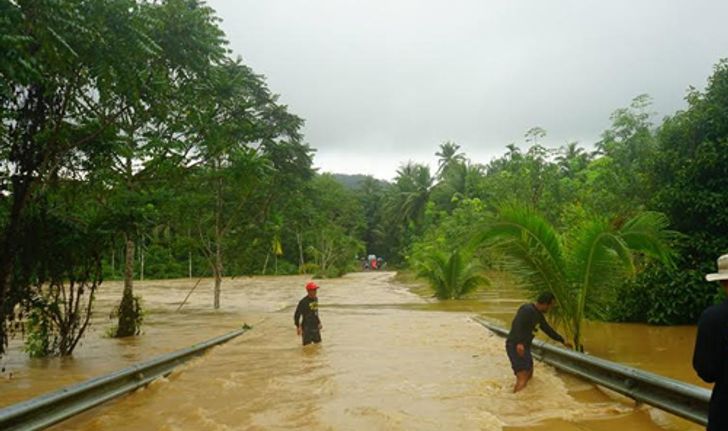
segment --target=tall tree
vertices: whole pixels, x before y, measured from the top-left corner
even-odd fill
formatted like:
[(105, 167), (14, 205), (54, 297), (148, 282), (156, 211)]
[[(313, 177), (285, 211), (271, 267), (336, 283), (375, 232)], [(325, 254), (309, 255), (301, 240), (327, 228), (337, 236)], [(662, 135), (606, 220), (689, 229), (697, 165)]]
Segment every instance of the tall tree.
[[(143, 20), (151, 25), (143, 30), (155, 50), (138, 53), (147, 60), (145, 66), (137, 71), (137, 76), (143, 81), (142, 92), (149, 95), (148, 102), (139, 101), (133, 105), (116, 120), (117, 136), (110, 144), (112, 149), (104, 167), (96, 170), (95, 176), (112, 190), (109, 209), (119, 223), (118, 230), (125, 244), (124, 275), (124, 289), (120, 304), (116, 336), (122, 337), (136, 334), (139, 330), (136, 324), (140, 311), (133, 291), (135, 251), (144, 249), (139, 246), (139, 236), (157, 223), (154, 219), (157, 212), (155, 207), (160, 199), (164, 199), (164, 184), (172, 182), (179, 174), (175, 171), (189, 164), (191, 148), (187, 123), (194, 116), (195, 102), (200, 95), (201, 83), (208, 79), (212, 65), (224, 59), (222, 34), (212, 10), (196, 2), (191, 3), (177, 0), (156, 4), (141, 4), (138, 8)], [(114, 100), (108, 102), (112, 107)]]
[(654, 191), (649, 179), (649, 171), (656, 155), (657, 145), (654, 128), (650, 120), (652, 114), (649, 110), (651, 101), (648, 95), (640, 95), (633, 99), (629, 107), (617, 109), (611, 116), (612, 126), (603, 132), (602, 138), (596, 145), (598, 157), (591, 162), (584, 173), (585, 179), (580, 198), (585, 205), (593, 211), (610, 215), (626, 214), (646, 209), (646, 205)]
[(465, 158), (464, 154), (459, 152), (460, 146), (450, 141), (441, 144), (439, 149), (435, 154), (438, 158), (438, 169), (435, 175), (441, 178), (447, 175), (447, 172), (451, 165), (464, 162)]
[(411, 162), (409, 162), (397, 170), (397, 176), (395, 179), (395, 210), (399, 215), (401, 222), (410, 223), (417, 225), (421, 222), (425, 207), (430, 195), (435, 178), (431, 176), (429, 167)]
[(714, 271), (715, 258), (728, 250), (728, 207), (724, 204), (728, 186), (728, 75), (728, 60), (724, 59), (717, 63), (704, 91), (691, 88), (686, 97), (688, 107), (665, 120), (658, 132), (658, 147), (654, 156), (654, 163), (648, 171), (649, 181), (656, 192), (651, 205), (667, 214), (677, 230), (687, 235), (679, 245), (676, 272), (657, 267), (641, 286), (650, 288), (652, 303), (647, 313), (651, 321), (659, 323), (692, 323), (697, 319), (704, 308), (718, 299), (715, 287), (704, 281), (703, 274)]
[[(130, 0), (110, 2), (89, 2), (77, 1), (2, 2), (2, 14), (8, 36), (1, 39), (3, 57), (0, 69), (0, 115), (3, 131), (0, 135), (4, 169), (0, 182), (6, 192), (1, 199), (8, 210), (2, 230), (2, 242), (0, 248), (0, 352), (8, 342), (4, 323), (17, 302), (27, 291), (27, 285), (20, 285), (15, 271), (16, 259), (25, 243), (19, 229), (26, 208), (33, 202), (38, 191), (49, 184), (49, 178), (63, 175), (68, 164), (79, 164), (88, 157), (111, 151), (108, 138), (115, 135), (119, 119), (136, 107), (154, 103), (157, 93), (147, 90), (157, 77), (146, 72), (161, 49), (149, 34), (154, 21), (145, 13), (149, 4)], [(183, 1), (169, 2), (183, 6)]]
[(238, 60), (224, 63), (214, 70), (208, 83), (205, 87), (208, 97), (199, 99), (197, 107), (198, 113), (193, 125), (198, 167), (193, 178), (196, 198), (191, 201), (190, 211), (199, 215), (197, 228), (203, 253), (207, 256), (215, 278), (214, 307), (219, 309), (221, 285), (224, 269), (226, 242), (235, 228), (260, 223), (268, 215), (275, 196), (270, 187), (275, 184), (275, 172), (294, 167), (307, 175), (310, 165), (310, 150), (300, 144), (302, 120), (287, 112), (286, 108), (276, 103), (277, 97), (270, 93), (262, 78)]

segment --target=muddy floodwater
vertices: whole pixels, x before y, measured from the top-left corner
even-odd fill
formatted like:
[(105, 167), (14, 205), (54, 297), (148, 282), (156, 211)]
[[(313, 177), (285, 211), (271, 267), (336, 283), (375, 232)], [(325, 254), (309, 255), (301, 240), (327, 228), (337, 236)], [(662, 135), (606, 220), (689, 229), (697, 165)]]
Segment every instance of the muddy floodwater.
[[(147, 311), (142, 336), (119, 340), (103, 337), (111, 322), (107, 314), (121, 296), (121, 283), (105, 283), (100, 293), (93, 326), (72, 359), (28, 360), (21, 352), (17, 341), (11, 344), (11, 352), (0, 360), (6, 371), (0, 374), (0, 406), (4, 406), (226, 333), (247, 323), (254, 329), (179, 368), (168, 377), (154, 382), (148, 387), (56, 426), (55, 430), (448, 430), (698, 430), (702, 428), (652, 408), (639, 405), (537, 362), (534, 379), (522, 393), (511, 393), (514, 380), (504, 349), (504, 341), (470, 319), (478, 313), (508, 325), (523, 296), (522, 292), (496, 285), (473, 300), (438, 302), (417, 295), (393, 280), (394, 272), (353, 273), (340, 279), (320, 281), (320, 310), (323, 344), (302, 348), (291, 317), (296, 303), (304, 294), (305, 276), (238, 278), (224, 280), (220, 311), (212, 311), (212, 280), (204, 280), (179, 313), (176, 309), (196, 280), (148, 281), (135, 284)], [(690, 365), (696, 328), (590, 323), (584, 340), (589, 353), (699, 385)]]

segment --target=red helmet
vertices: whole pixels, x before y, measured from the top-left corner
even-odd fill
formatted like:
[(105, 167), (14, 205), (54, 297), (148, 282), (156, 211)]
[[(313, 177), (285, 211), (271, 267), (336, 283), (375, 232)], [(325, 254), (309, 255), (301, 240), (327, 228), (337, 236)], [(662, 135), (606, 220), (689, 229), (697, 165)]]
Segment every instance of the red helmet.
[(319, 288), (319, 287), (315, 282), (311, 281), (306, 284), (306, 290), (315, 290)]

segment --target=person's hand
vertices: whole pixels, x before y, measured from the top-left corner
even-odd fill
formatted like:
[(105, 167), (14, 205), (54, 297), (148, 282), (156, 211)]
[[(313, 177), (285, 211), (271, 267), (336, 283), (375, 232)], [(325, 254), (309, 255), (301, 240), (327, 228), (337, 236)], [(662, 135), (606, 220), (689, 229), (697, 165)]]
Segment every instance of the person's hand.
[(318, 325), (318, 329), (321, 330), (322, 329), (322, 325), (320, 322)]
[(297, 335), (300, 336), (302, 335), (302, 330), (300, 326), (297, 326)]
[(573, 345), (570, 342), (566, 341), (562, 344), (566, 347), (570, 349), (573, 349)]
[(521, 343), (520, 343), (516, 345), (516, 351), (519, 357), (524, 357), (525, 355), (525, 346)]

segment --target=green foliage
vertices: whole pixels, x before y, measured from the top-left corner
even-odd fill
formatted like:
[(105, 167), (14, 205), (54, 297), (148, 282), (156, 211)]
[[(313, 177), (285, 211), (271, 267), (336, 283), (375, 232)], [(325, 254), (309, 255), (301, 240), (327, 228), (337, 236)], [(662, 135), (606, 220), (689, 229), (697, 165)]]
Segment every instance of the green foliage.
[(668, 267), (672, 267), (672, 251), (668, 244), (674, 235), (666, 230), (667, 220), (663, 215), (655, 213), (640, 214), (621, 225), (608, 222), (600, 217), (589, 217), (563, 235), (559, 234), (547, 220), (532, 210), (518, 206), (505, 206), (499, 213), (497, 220), (487, 224), (477, 241), (501, 252), (503, 259), (502, 266), (505, 270), (521, 277), (525, 282), (525, 286), (535, 294), (542, 292), (553, 292), (559, 305), (556, 314), (564, 324), (576, 347), (581, 348), (581, 328), (583, 319), (588, 315), (606, 317), (610, 305), (614, 303), (615, 288), (635, 273), (635, 253), (650, 257)]
[(707, 306), (724, 300), (724, 294), (715, 283), (695, 283), (695, 279), (703, 278), (705, 273), (715, 269), (707, 267), (702, 271), (698, 269), (668, 272), (657, 266), (650, 266), (633, 281), (626, 283), (618, 289), (616, 295), (617, 299), (609, 311), (609, 320), (625, 322), (644, 322), (660, 325), (677, 325), (694, 323)]
[[(95, 186), (83, 190), (98, 197), (85, 203), (92, 208), (104, 207), (107, 212), (105, 228), (132, 238), (156, 219), (146, 211), (155, 201), (147, 199), (150, 183), (158, 184), (170, 178), (171, 167), (193, 162), (184, 159), (189, 153), (185, 139), (180, 139), (195, 101), (193, 94), (200, 88), (210, 66), (221, 61), (226, 54), (220, 29), (210, 8), (196, 1), (175, 0), (163, 2), (121, 0), (112, 2), (44, 1), (33, 2), (1, 2), (3, 34), (0, 38), (0, 153), (3, 168), (0, 173), (3, 202), (2, 243), (0, 249), (0, 352), (7, 345), (6, 320), (21, 301), (49, 300), (33, 288), (40, 254), (26, 263), (18, 260), (31, 239), (21, 227), (32, 219), (31, 209), (43, 199), (42, 193), (53, 192), (67, 183), (79, 182)], [(75, 332), (69, 316), (53, 313), (63, 331)], [(69, 234), (67, 247), (76, 249), (79, 238)], [(71, 289), (58, 279), (51, 287), (55, 289)], [(62, 355), (73, 349), (75, 342), (60, 347)], [(69, 200), (81, 200), (82, 196), (70, 196)]]
[[(716, 287), (704, 281), (704, 274), (715, 270), (715, 261), (719, 255), (728, 252), (728, 209), (725, 198), (728, 187), (728, 83), (728, 60), (722, 60), (716, 65), (704, 93), (691, 88), (687, 96), (689, 108), (666, 119), (659, 129), (658, 153), (650, 177), (654, 184), (656, 192), (652, 200), (654, 206), (667, 214), (676, 228), (686, 236), (678, 248), (678, 272), (657, 269), (651, 278), (644, 280), (643, 285), (654, 291), (657, 304), (647, 317), (652, 321), (662, 323), (677, 323), (694, 321), (700, 310), (714, 301), (712, 294)], [(659, 283), (654, 287), (646, 283)]]
[(304, 274), (315, 274), (319, 272), (320, 268), (318, 264), (310, 262), (308, 262), (303, 265), (299, 267), (299, 273)]
[[(480, 261), (520, 273), (533, 289), (557, 292), (563, 315), (578, 340), (580, 318), (591, 317), (669, 323), (692, 322), (704, 306), (716, 300), (714, 287), (704, 282), (703, 273), (712, 271), (717, 256), (728, 251), (728, 114), (728, 60), (718, 62), (704, 92), (692, 89), (687, 96), (689, 106), (654, 128), (649, 97), (642, 95), (614, 113), (593, 154), (571, 141), (558, 149), (544, 147), (546, 131), (538, 126), (526, 131), (523, 151), (514, 143), (507, 145), (505, 154), (485, 164), (470, 161), (455, 142), (445, 142), (437, 148), (438, 168), (434, 175), (427, 166), (410, 162), (401, 166), (393, 184), (360, 177), (344, 188), (334, 176), (316, 174), (311, 166), (313, 150), (302, 142), (302, 120), (281, 104), (262, 78), (240, 60), (229, 58), (224, 35), (211, 8), (197, 0), (87, 2), (42, 0), (33, 2), (0, 1), (0, 239), (0, 353), (8, 343), (8, 323), (19, 305), (29, 312), (27, 348), (31, 355), (70, 354), (86, 328), (102, 267), (106, 277), (127, 279), (118, 331), (136, 333), (143, 317), (138, 297), (133, 296), (133, 279), (140, 274), (143, 255), (145, 278), (185, 277), (194, 276), (305, 272), (332, 278), (354, 269), (356, 256), (373, 253), (396, 265), (405, 259), (422, 270), (442, 297), (458, 297), (474, 287)], [(488, 223), (496, 207), (503, 210), (484, 239), (498, 245), (471, 256), (467, 246), (475, 231)], [(672, 260), (667, 243), (674, 244), (676, 268), (652, 264), (644, 255), (664, 263)], [(686, 236), (679, 241), (666, 234), (667, 222)], [(66, 311), (70, 292), (83, 299)], [(136, 255), (124, 269), (125, 246)]]
[(390, 194), (391, 185), (367, 176), (361, 183), (355, 193), (364, 214), (364, 230), (362, 238), (366, 245), (367, 254), (390, 257), (399, 255), (397, 248), (399, 245), (398, 241), (399, 225), (392, 222), (387, 211), (387, 198)]
[(26, 311), (28, 318), (26, 322), (26, 351), (33, 357), (57, 355), (64, 356), (72, 354), (89, 325), (96, 291), (101, 283), (101, 253), (110, 242), (108, 233), (96, 214), (88, 209), (83, 201), (79, 202), (74, 197), (85, 189), (81, 183), (68, 183), (52, 194), (46, 193), (40, 201), (35, 202), (27, 210), (21, 233), (29, 241), (16, 258), (24, 270), (16, 272), (15, 282), (29, 287), (19, 306)]
[(31, 358), (37, 358), (50, 356), (53, 352), (52, 343), (52, 339), (53, 335), (50, 323), (45, 315), (38, 309), (30, 310), (26, 323), (26, 334), (24, 350)]
[(302, 226), (301, 238), (307, 245), (303, 250), (306, 257), (312, 261), (317, 269), (313, 272), (320, 277), (337, 277), (353, 269), (352, 264), (356, 256), (363, 254), (365, 250), (364, 245), (360, 239), (366, 223), (360, 202), (357, 198), (355, 192), (344, 187), (330, 175), (324, 174), (314, 177), (308, 190), (308, 205), (310, 205), (310, 216), (308, 225)]
[(432, 248), (420, 254), (414, 264), (419, 276), (426, 279), (429, 283), (437, 298), (442, 300), (451, 299), (459, 299), (472, 292), (482, 285), (487, 284), (487, 280), (482, 274), (482, 269), (470, 250), (454, 249), (448, 252), (443, 252), (437, 249)]

